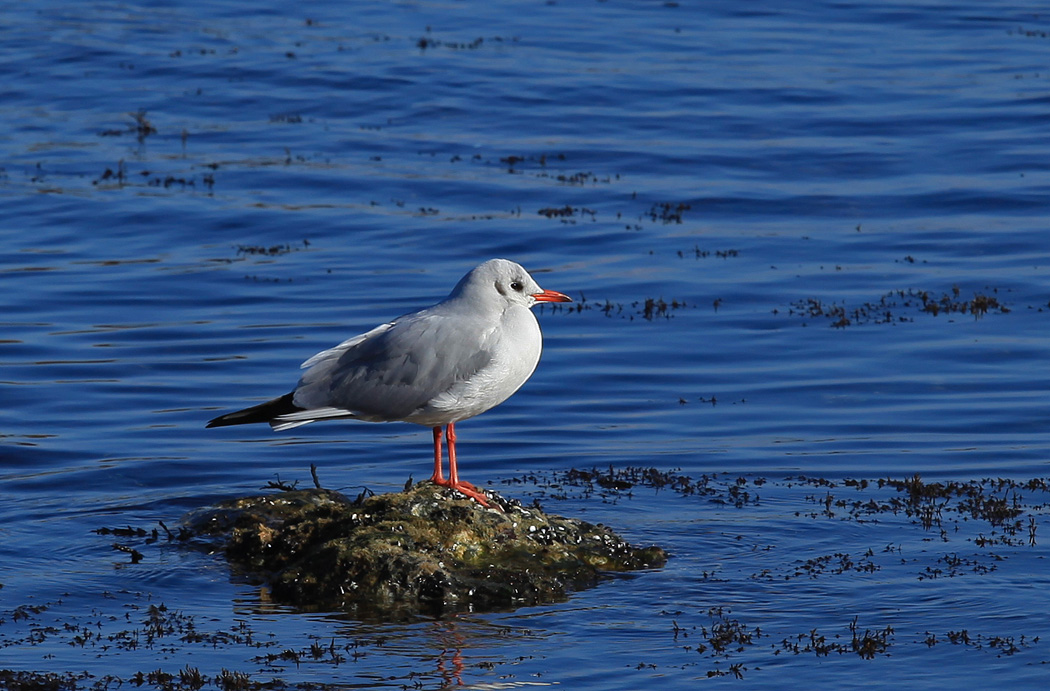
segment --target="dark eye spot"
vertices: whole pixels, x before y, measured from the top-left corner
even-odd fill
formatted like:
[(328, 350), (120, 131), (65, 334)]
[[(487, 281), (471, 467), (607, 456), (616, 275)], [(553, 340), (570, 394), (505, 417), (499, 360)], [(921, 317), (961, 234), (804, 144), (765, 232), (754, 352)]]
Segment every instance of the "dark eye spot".
[(517, 281), (513, 281), (509, 286), (515, 291), (520, 293), (523, 289), (523, 284)]

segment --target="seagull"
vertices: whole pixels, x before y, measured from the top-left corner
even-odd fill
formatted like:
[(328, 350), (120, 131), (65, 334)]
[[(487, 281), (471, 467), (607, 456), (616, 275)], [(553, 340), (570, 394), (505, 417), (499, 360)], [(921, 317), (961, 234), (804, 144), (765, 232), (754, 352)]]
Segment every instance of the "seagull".
[[(542, 289), (521, 265), (505, 259), (491, 259), (474, 268), (461, 279), (446, 299), (432, 306), (399, 317), (310, 357), (300, 367), (305, 370), (292, 392), (261, 404), (217, 417), (206, 424), (207, 428), (266, 422), (277, 432), (324, 420), (354, 419), (372, 422), (404, 421), (433, 428), (434, 468), (431, 482), (455, 490), (488, 508), (486, 496), (472, 484), (458, 477), (455, 424), (491, 409), (513, 395), (534, 373), (543, 347), (540, 327), (530, 308), (536, 304), (573, 302), (566, 294)], [(442, 437), (448, 442), (449, 476), (443, 476)]]

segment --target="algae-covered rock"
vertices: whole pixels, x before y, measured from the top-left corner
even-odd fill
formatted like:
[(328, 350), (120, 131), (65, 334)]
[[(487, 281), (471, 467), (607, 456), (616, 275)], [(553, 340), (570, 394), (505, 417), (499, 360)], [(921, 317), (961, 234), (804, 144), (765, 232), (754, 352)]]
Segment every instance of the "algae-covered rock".
[(544, 513), (489, 493), (502, 510), (489, 509), (429, 482), (421, 482), (405, 492), (372, 496), (354, 501), (337, 492), (326, 490), (295, 490), (231, 500), (191, 518), (189, 529), (195, 536), (220, 541), (230, 562), (268, 583), (276, 600), (308, 608), (342, 608), (364, 613), (505, 609), (564, 599), (569, 591), (593, 586), (610, 573), (662, 566), (667, 556), (659, 547), (635, 548), (603, 526)]

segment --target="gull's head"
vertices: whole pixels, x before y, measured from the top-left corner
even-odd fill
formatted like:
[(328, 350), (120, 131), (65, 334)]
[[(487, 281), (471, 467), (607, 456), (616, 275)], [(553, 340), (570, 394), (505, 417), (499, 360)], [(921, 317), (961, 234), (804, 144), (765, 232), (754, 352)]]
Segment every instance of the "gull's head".
[(504, 259), (491, 259), (476, 267), (463, 277), (452, 291), (450, 298), (460, 298), (484, 304), (515, 304), (531, 307), (538, 302), (572, 302), (571, 298), (555, 291), (543, 290), (520, 264)]

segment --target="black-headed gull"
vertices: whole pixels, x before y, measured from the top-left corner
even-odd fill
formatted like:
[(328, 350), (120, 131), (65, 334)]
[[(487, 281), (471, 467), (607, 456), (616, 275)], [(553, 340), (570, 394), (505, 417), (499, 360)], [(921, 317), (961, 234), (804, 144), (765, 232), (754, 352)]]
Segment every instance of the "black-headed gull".
[[(542, 349), (541, 330), (530, 308), (538, 302), (572, 302), (562, 293), (542, 290), (522, 266), (507, 260), (494, 258), (478, 266), (463, 277), (445, 300), (428, 308), (402, 316), (311, 357), (300, 366), (306, 370), (292, 392), (262, 404), (214, 418), (206, 426), (213, 427), (265, 422), (278, 432), (321, 420), (356, 419), (374, 422), (403, 421), (432, 427), (434, 443), (434, 483), (454, 489), (488, 507), (487, 499), (474, 485), (458, 478), (455, 447), (455, 423), (484, 412), (506, 400), (528, 380), (536, 368)], [(448, 446), (449, 476), (445, 479), (442, 468), (442, 425)]]

